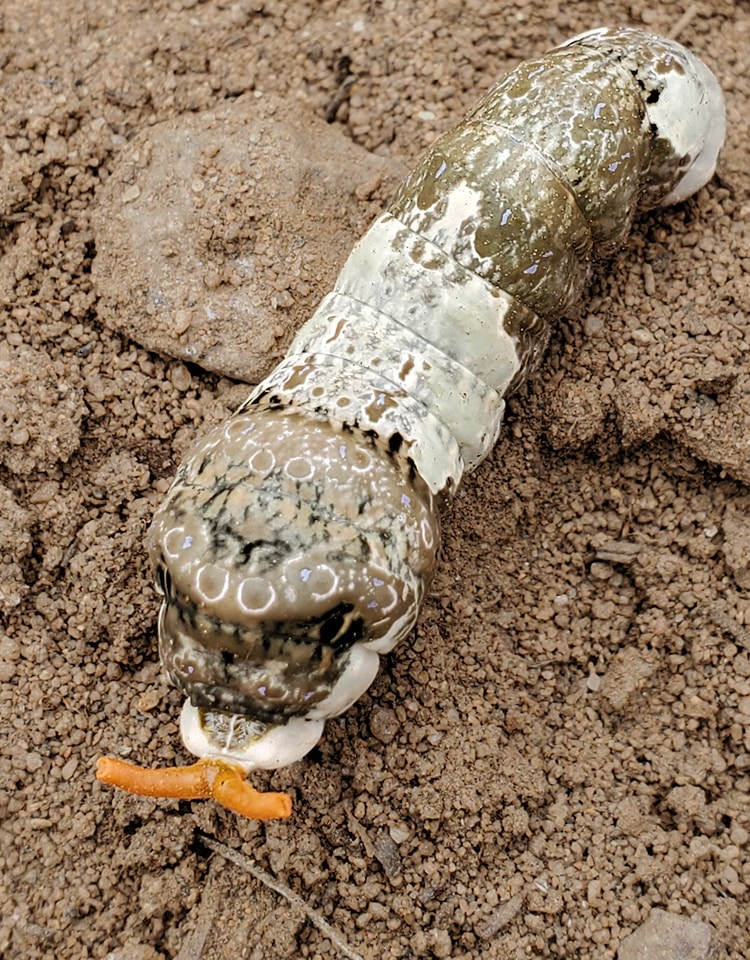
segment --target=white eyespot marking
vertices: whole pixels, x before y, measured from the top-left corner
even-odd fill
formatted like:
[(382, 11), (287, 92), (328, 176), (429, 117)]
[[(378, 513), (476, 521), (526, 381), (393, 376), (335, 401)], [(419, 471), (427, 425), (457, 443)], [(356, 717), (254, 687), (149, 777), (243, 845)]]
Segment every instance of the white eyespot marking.
[(308, 588), (314, 599), (320, 601), (325, 600), (337, 592), (339, 585), (339, 578), (336, 574), (331, 566), (322, 564), (313, 571), (308, 583)]
[(267, 476), (276, 467), (276, 459), (274, 453), (269, 449), (265, 448), (256, 451), (248, 460), (248, 466), (250, 471), (259, 476)]
[(192, 547), (193, 541), (192, 535), (186, 533), (183, 527), (175, 527), (167, 532), (163, 540), (163, 545), (165, 557), (170, 560), (176, 560)]
[(285, 565), (283, 577), (293, 590), (295, 584), (300, 584), (299, 590), (316, 602), (326, 601), (338, 593), (341, 582), (340, 578), (333, 567), (326, 563), (317, 563), (313, 566), (306, 563), (301, 558), (294, 558)]
[(249, 437), (255, 431), (256, 427), (255, 422), (246, 418), (227, 421), (225, 428), (224, 434), (228, 442), (235, 442), (244, 440)]
[(270, 609), (276, 598), (276, 590), (267, 580), (260, 578), (249, 578), (242, 581), (239, 586), (237, 598), (240, 606), (245, 612), (256, 615), (262, 614)]
[(290, 478), (297, 481), (303, 481), (312, 479), (315, 474), (315, 469), (314, 465), (309, 459), (302, 457), (296, 457), (289, 460), (285, 466), (285, 471)]
[(229, 572), (213, 564), (206, 564), (198, 569), (196, 573), (196, 581), (198, 592), (208, 602), (216, 602), (220, 600), (226, 595), (229, 584)]
[(373, 464), (373, 456), (366, 448), (362, 448), (353, 452), (350, 451), (347, 455), (349, 470), (354, 473), (362, 475), (368, 475), (372, 468)]
[(421, 521), (420, 530), (422, 542), (426, 550), (431, 550), (436, 546), (436, 542), (434, 534), (434, 526), (425, 519)]
[(396, 589), (391, 583), (387, 583), (380, 578), (373, 577), (371, 581), (372, 589), (372, 597), (377, 606), (371, 609), (377, 609), (381, 615), (385, 616), (395, 609), (399, 602), (399, 595)]

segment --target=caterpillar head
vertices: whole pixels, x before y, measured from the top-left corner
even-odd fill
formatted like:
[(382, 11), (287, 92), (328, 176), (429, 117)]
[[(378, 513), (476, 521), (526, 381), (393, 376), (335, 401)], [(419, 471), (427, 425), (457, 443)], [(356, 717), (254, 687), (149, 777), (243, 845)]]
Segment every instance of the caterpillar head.
[(376, 675), (380, 654), (388, 651), (414, 626), (421, 600), (433, 574), (440, 529), (433, 497), (405, 457), (395, 454), (376, 437), (328, 420), (316, 420), (291, 408), (252, 405), (212, 431), (197, 445), (179, 471), (166, 501), (156, 514), (150, 533), (150, 550), (163, 600), (159, 622), (160, 655), (170, 680), (185, 691), (190, 701), (183, 714), (183, 736), (189, 749), (197, 754), (229, 756), (251, 768), (283, 766), (307, 752), (318, 741), (324, 720), (345, 710), (366, 690)]

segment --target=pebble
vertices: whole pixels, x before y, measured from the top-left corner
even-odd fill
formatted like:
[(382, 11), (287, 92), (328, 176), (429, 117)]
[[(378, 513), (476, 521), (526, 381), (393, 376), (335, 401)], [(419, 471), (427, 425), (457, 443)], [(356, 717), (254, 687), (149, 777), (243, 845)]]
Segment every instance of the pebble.
[(682, 960), (718, 960), (723, 948), (714, 929), (710, 924), (693, 920), (658, 909), (654, 909), (648, 919), (620, 944), (616, 960)]
[(398, 876), (401, 871), (401, 859), (397, 845), (388, 833), (380, 832), (374, 842), (374, 855), (383, 868), (384, 872), (389, 879)]
[(384, 744), (391, 743), (398, 733), (400, 726), (399, 721), (394, 711), (388, 708), (377, 707), (373, 709), (370, 718), (370, 730), (374, 737)]

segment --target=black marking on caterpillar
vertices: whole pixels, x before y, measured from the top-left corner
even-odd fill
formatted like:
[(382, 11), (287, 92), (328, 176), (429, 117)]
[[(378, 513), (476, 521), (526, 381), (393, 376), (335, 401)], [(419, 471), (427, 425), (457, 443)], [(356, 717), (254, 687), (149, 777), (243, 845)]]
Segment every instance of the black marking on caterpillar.
[(202, 757), (225, 757), (247, 768), (282, 766), (301, 757), (318, 741), (326, 719), (347, 709), (373, 681), (380, 657), (411, 631), (433, 574), (440, 533), (438, 508), (491, 449), (499, 433), (506, 395), (540, 361), (552, 322), (579, 298), (587, 281), (593, 249), (606, 252), (623, 242), (636, 210), (683, 200), (711, 178), (724, 134), (724, 103), (716, 80), (704, 64), (678, 44), (634, 30), (599, 30), (519, 66), (486, 94), (466, 118), (436, 142), (351, 254), (333, 290), (296, 337), (287, 356), (230, 420), (203, 439), (183, 464), (150, 532), (150, 549), (164, 597), (159, 623), (161, 656), (170, 679), (188, 694), (181, 729), (187, 748)]

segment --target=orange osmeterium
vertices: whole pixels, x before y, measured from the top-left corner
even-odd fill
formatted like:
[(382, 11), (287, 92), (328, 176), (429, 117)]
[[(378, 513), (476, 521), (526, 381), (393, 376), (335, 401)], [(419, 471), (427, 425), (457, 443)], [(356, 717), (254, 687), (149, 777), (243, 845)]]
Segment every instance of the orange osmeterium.
[(290, 817), (292, 809), (292, 799), (286, 793), (263, 793), (256, 790), (246, 781), (246, 772), (241, 766), (218, 759), (201, 759), (191, 766), (149, 769), (108, 757), (102, 757), (97, 760), (96, 778), (100, 781), (138, 795), (191, 800), (212, 798), (234, 812), (251, 819), (274, 819)]

